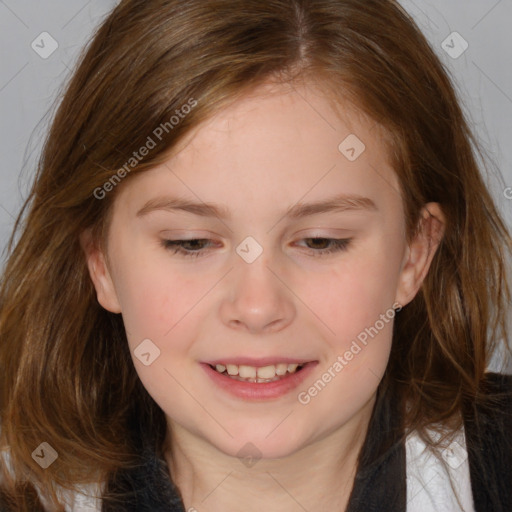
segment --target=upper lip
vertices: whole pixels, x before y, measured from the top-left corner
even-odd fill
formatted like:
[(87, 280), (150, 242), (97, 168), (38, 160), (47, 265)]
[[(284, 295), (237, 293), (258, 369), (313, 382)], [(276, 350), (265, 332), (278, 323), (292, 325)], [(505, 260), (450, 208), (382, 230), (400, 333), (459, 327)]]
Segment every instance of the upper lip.
[(228, 357), (204, 362), (207, 364), (214, 366), (220, 364), (224, 365), (231, 364), (239, 366), (241, 365), (257, 367), (261, 367), (280, 364), (278, 363), (297, 364), (302, 364), (314, 361), (311, 359), (303, 359), (286, 357), (273, 356), (269, 357), (260, 358), (240, 357)]

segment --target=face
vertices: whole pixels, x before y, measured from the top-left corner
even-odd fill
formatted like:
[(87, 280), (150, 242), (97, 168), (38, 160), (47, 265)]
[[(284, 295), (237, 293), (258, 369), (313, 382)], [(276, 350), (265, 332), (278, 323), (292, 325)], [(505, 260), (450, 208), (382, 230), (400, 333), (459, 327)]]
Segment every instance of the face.
[[(408, 244), (399, 185), (377, 127), (347, 105), (336, 113), (328, 99), (313, 87), (264, 86), (225, 109), (192, 132), (181, 149), (164, 164), (130, 178), (118, 191), (109, 232), (108, 257), (92, 247), (86, 248), (89, 267), (100, 303), (110, 311), (122, 314), (135, 367), (145, 387), (166, 414), (170, 427), (183, 430), (234, 457), (248, 441), (257, 447), (263, 457), (283, 457), (332, 434), (356, 418), (371, 404), (390, 355), (394, 308), (405, 305), (415, 296), (433, 255), (421, 235)], [(209, 365), (242, 373), (259, 376), (278, 380), (246, 383), (220, 373)], [(292, 374), (294, 364), (305, 364)]]

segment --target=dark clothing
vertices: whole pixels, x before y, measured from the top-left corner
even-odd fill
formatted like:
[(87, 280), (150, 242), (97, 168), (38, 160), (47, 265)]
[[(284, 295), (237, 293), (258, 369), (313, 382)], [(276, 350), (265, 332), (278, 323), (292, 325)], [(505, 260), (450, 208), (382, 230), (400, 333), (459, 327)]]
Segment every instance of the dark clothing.
[[(487, 373), (483, 388), (485, 392), (496, 396), (497, 405), (491, 409), (472, 406), (463, 411), (465, 433), (475, 512), (512, 512), (512, 375)], [(381, 396), (376, 402), (360, 457), (355, 481), (346, 512), (406, 512), (406, 462), (404, 437), (401, 433), (401, 415), (393, 401)], [(103, 512), (186, 512), (178, 491), (171, 481), (166, 462), (151, 449), (145, 448), (143, 452), (144, 464), (136, 469), (122, 474), (116, 481), (117, 489), (133, 490), (133, 494), (116, 506), (103, 504)]]

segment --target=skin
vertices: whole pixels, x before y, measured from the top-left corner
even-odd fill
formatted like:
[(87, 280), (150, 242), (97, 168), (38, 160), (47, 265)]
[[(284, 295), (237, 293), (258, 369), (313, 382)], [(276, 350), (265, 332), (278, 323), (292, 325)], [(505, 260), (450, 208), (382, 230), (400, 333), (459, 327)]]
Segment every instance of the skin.
[[(160, 349), (160, 356), (148, 367), (133, 356), (134, 365), (145, 387), (166, 414), (169, 429), (165, 447), (170, 475), (180, 489), (187, 511), (191, 506), (200, 511), (252, 510), (344, 510), (353, 484), (357, 458), (367, 430), (379, 382), (385, 370), (391, 346), (392, 320), (305, 406), (296, 397), (322, 376), (362, 332), (398, 303), (404, 307), (418, 292), (443, 232), (444, 217), (438, 204), (425, 204), (422, 227), (414, 240), (407, 244), (402, 202), (397, 177), (390, 166), (378, 127), (347, 104), (337, 114), (324, 94), (312, 85), (263, 85), (195, 129), (166, 163), (126, 180), (117, 192), (108, 239), (108, 254), (104, 254), (86, 231), (81, 238), (99, 303), (110, 312), (122, 313), (131, 352), (147, 337)], [(282, 397), (258, 402), (232, 397), (214, 386), (198, 362), (237, 356), (263, 357), (276, 355), (298, 357), (320, 362), (304, 385)], [(293, 204), (324, 200), (338, 194), (354, 194), (372, 199), (378, 210), (352, 210), (315, 214), (295, 221), (282, 216)], [(231, 219), (207, 218), (184, 212), (157, 210), (137, 218), (137, 212), (150, 200), (163, 195), (184, 197), (193, 201), (219, 204), (230, 210)], [(187, 258), (162, 247), (162, 239), (211, 238), (198, 258)], [(367, 147), (352, 163), (337, 148), (349, 134), (355, 134)], [(235, 249), (249, 235), (263, 247), (263, 253), (252, 263), (245, 262)], [(314, 255), (329, 246), (329, 242), (314, 244), (313, 237), (353, 239), (344, 251)], [(243, 465), (236, 454), (250, 441), (262, 456), (250, 467)]]

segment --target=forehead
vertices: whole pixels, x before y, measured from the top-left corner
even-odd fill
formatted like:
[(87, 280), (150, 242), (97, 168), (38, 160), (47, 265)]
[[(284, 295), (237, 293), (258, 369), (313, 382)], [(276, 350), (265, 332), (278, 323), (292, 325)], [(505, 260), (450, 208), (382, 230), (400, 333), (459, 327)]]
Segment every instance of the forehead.
[[(266, 82), (251, 90), (216, 113), (192, 130), (179, 145), (174, 153), (178, 153), (188, 146), (214, 149), (223, 143), (228, 144), (234, 149), (233, 142), (237, 145), (243, 145), (243, 149), (248, 152), (260, 142), (268, 143), (274, 139), (281, 144), (287, 142), (297, 145), (299, 141), (304, 140), (303, 150), (311, 153), (314, 146), (318, 146), (319, 138), (323, 139), (322, 150), (329, 145), (336, 151), (343, 134), (354, 134), (373, 142), (373, 137), (382, 138), (384, 131), (381, 127), (350, 102), (341, 96), (334, 99), (327, 89), (310, 82), (284, 83)], [(385, 153), (386, 149), (384, 144), (373, 144), (373, 149)]]
[(264, 84), (215, 114), (189, 132), (165, 163), (133, 177), (131, 185), (124, 190), (136, 203), (137, 197), (148, 199), (164, 192), (195, 200), (222, 203), (239, 210), (260, 206), (265, 209), (275, 206), (282, 210), (301, 200), (318, 200), (336, 194), (370, 196), (378, 203), (401, 202), (397, 177), (390, 165), (382, 128), (347, 102), (335, 102), (320, 89), (312, 85)]

